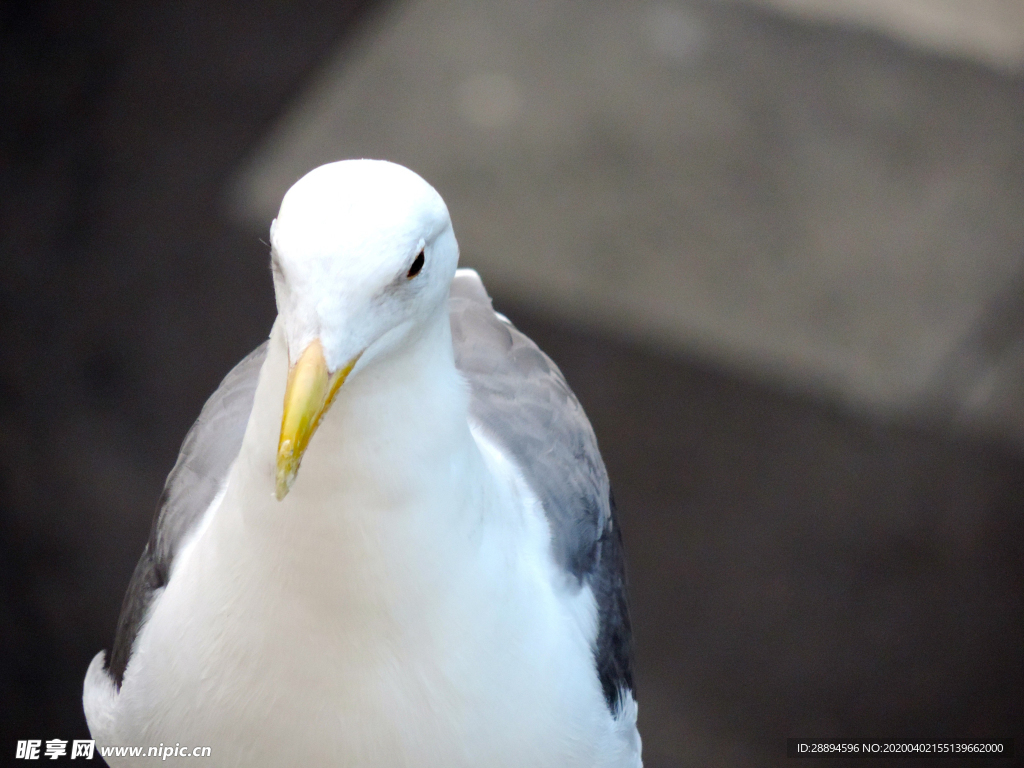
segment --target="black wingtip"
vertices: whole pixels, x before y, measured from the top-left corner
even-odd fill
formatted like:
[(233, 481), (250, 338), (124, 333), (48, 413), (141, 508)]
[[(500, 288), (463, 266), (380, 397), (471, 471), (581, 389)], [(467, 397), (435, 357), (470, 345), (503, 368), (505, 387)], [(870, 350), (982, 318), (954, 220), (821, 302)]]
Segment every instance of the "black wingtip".
[(609, 494), (611, 517), (599, 541), (598, 564), (591, 578), (591, 586), (594, 591), (599, 613), (599, 628), (594, 651), (598, 675), (608, 707), (615, 717), (621, 713), (626, 694), (634, 695), (632, 660), (633, 651), (631, 625), (628, 608), (624, 554), (621, 533), (615, 519), (615, 499)]
[(134, 643), (142, 624), (154, 590), (162, 586), (159, 569), (152, 556), (151, 545), (147, 544), (134, 571), (122, 604), (111, 652), (106, 655), (104, 667), (114, 681), (116, 689), (120, 689), (131, 654)]

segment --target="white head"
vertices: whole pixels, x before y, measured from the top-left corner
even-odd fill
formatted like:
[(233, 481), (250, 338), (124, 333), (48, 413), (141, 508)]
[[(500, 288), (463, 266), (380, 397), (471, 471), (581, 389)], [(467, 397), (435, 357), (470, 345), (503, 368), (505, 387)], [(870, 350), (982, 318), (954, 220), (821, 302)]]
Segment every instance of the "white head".
[(307, 174), (287, 192), (271, 230), (272, 262), (278, 311), (288, 349), (290, 369), (278, 458), (278, 498), (283, 498), (295, 476), (304, 449), (333, 396), (358, 361), (360, 366), (415, 337), (415, 332), (447, 306), (445, 301), (457, 266), (458, 250), (448, 211), (440, 195), (418, 175), (401, 166), (384, 161), (350, 160), (323, 165)]
[[(329, 369), (333, 372), (388, 334), (410, 329), (442, 306), (458, 263), (458, 248), (444, 201), (428, 183), (404, 166), (377, 160), (347, 160), (321, 166), (300, 179), (286, 194), (271, 229), (272, 260), (277, 305), (293, 364), (314, 339), (320, 340)], [(420, 254), (424, 256), (419, 271), (413, 269)]]

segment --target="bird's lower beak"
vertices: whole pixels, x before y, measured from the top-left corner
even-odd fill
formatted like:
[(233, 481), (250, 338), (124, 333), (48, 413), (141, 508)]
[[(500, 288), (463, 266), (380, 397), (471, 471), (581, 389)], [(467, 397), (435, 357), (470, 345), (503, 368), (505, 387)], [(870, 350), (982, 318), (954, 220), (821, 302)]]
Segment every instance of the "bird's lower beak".
[(357, 361), (358, 356), (333, 374), (329, 373), (321, 342), (317, 338), (306, 347), (298, 360), (290, 369), (287, 382), (277, 458), (276, 487), (276, 496), (279, 501), (287, 495), (296, 477), (302, 457), (323, 416), (329, 408), (338, 390), (345, 381)]

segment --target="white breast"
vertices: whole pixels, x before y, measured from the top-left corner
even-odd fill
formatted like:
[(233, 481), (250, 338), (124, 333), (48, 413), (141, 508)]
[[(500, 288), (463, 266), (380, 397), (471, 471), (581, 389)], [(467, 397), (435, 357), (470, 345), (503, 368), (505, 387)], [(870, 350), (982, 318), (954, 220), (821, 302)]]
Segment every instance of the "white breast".
[[(90, 727), (99, 744), (149, 745), (182, 743), (212, 747), (213, 764), (248, 766), (315, 765), (392, 766), (639, 766), (634, 704), (614, 721), (602, 697), (591, 652), (596, 614), (592, 592), (560, 583), (549, 553), (547, 523), (535, 500), (501, 454), (477, 434), (483, 459), (499, 481), (470, 514), (450, 516), (461, 525), (421, 528), (411, 537), (407, 520), (378, 520), (375, 528), (355, 535), (386, 540), (390, 568), (358, 568), (345, 541), (308, 542), (303, 563), (287, 555), (288, 550), (239, 525), (244, 518), (221, 506), (201, 535), (180, 555), (168, 587), (156, 601), (138, 639), (120, 694), (115, 696), (100, 669), (91, 670), (85, 699)], [(442, 552), (445, 569), (422, 567)], [(323, 569), (308, 584), (309, 569)]]

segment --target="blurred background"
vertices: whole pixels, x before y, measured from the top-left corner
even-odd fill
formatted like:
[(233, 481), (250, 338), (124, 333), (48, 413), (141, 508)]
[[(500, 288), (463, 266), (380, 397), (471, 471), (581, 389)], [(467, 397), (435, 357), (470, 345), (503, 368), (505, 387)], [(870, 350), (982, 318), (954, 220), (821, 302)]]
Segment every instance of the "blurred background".
[(13, 755), (15, 738), (85, 738), (80, 685), (91, 656), (110, 645), (120, 602), (181, 439), (219, 379), (269, 332), (274, 310), (265, 239), (281, 195), (299, 176), (323, 162), (359, 155), (397, 160), (419, 172), (447, 198), (466, 265), (478, 268), (501, 309), (558, 361), (594, 423), (619, 502), (629, 558), (641, 732), (647, 766), (784, 766), (786, 737), (954, 739), (1021, 738), (1024, 640), (1024, 3), (1019, 0), (592, 0), (479, 0), (199, 1), (95, 4), (44, 0), (0, 4), (0, 712), (0, 765)]

